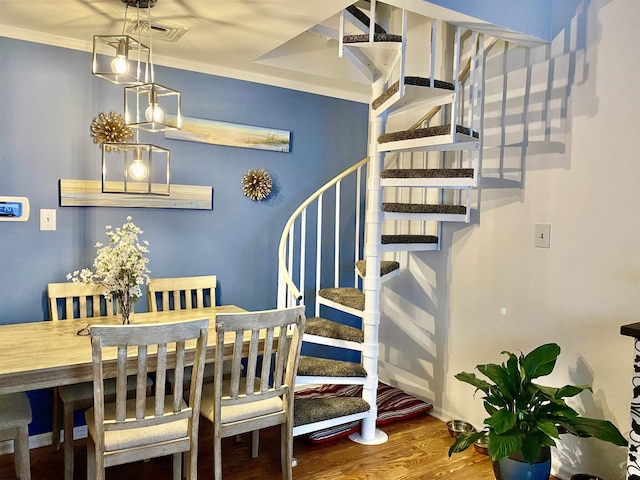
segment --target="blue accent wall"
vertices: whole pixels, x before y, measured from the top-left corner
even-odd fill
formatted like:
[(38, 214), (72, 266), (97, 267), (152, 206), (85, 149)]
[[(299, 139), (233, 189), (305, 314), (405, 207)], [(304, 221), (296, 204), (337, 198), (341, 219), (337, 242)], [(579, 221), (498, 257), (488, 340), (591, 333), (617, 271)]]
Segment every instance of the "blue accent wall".
[[(213, 211), (131, 208), (58, 207), (58, 179), (100, 179), (100, 150), (90, 137), (90, 125), (100, 112), (123, 112), (123, 88), (91, 76), (91, 54), (0, 37), (0, 195), (29, 197), (32, 215), (26, 223), (0, 221), (0, 324), (47, 320), (46, 284), (65, 280), (66, 273), (92, 264), (96, 242), (106, 240), (105, 225), (121, 226), (129, 214), (144, 233), (142, 237), (150, 242), (149, 267), (153, 277), (217, 274), (218, 283), (217, 304), (235, 304), (251, 310), (276, 307), (277, 246), (284, 223), (295, 208), (321, 185), (366, 155), (368, 105), (215, 76), (157, 66), (155, 82), (182, 91), (182, 111), (185, 116), (288, 130), (293, 134), (290, 154), (166, 139), (162, 133), (140, 135), (140, 140), (171, 149), (171, 183), (213, 186)], [(274, 179), (274, 193), (267, 201), (253, 202), (242, 194), (241, 179), (246, 169), (265, 168)], [(34, 407), (33, 434), (50, 430), (49, 392), (30, 393)], [(39, 231), (39, 209), (57, 209), (57, 231)], [(147, 311), (146, 297), (137, 303), (135, 311)]]

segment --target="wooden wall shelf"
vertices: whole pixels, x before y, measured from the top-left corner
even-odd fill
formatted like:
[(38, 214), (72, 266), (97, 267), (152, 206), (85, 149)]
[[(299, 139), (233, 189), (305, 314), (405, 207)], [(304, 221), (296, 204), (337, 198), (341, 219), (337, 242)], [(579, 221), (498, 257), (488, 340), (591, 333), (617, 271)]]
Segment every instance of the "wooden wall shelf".
[(212, 210), (212, 186), (179, 185), (171, 184), (169, 196), (128, 193), (103, 193), (101, 181), (97, 180), (79, 180), (61, 179), (59, 185), (60, 207), (75, 206), (114, 207), (172, 208), (177, 209), (191, 209)]

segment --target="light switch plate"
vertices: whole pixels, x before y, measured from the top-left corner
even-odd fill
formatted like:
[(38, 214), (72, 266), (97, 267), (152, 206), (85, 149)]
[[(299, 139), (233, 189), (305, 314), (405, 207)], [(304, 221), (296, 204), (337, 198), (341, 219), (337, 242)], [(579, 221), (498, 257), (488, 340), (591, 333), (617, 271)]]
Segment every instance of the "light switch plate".
[(40, 209), (40, 231), (56, 231), (56, 209)]
[(535, 224), (535, 238), (534, 243), (536, 247), (545, 248), (550, 248), (550, 240), (551, 224)]

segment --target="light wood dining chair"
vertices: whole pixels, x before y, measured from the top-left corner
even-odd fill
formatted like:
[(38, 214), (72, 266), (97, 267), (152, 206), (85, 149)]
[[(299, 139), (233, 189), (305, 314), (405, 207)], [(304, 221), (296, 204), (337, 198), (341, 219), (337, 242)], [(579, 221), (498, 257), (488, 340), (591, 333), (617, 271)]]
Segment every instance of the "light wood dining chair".
[[(49, 283), (47, 287), (48, 295), (49, 314), (52, 321), (67, 320), (83, 320), (82, 328), (90, 318), (117, 314), (116, 302), (108, 302), (104, 296), (105, 289), (97, 285), (88, 285), (70, 282)], [(73, 435), (74, 411), (84, 409), (93, 405), (93, 388), (92, 381), (58, 387), (53, 391), (53, 443), (57, 451), (60, 447), (60, 429), (64, 431), (64, 447), (65, 480), (72, 480), (74, 468), (74, 446)], [(114, 395), (116, 383), (112, 380), (106, 383), (105, 395)], [(129, 386), (130, 393), (135, 390), (135, 384), (131, 380)], [(149, 379), (147, 387), (151, 387), (152, 383)]]
[[(222, 480), (221, 438), (253, 431), (252, 446), (252, 458), (257, 457), (259, 429), (275, 425), (281, 425), (281, 466), (283, 479), (292, 479), (294, 382), (298, 363), (305, 321), (304, 306), (290, 308), (232, 314), (216, 315), (216, 347), (214, 384), (203, 386), (201, 414), (214, 424), (214, 480)], [(233, 358), (230, 378), (224, 379), (222, 369), (222, 360), (229, 355)], [(251, 338), (249, 349), (243, 348), (243, 338)], [(242, 375), (241, 364), (246, 360), (246, 376)]]
[(179, 277), (167, 278), (151, 278), (147, 286), (149, 310), (153, 312), (171, 310), (215, 307), (216, 275), (209, 275), (207, 276)]
[[(182, 454), (186, 453), (185, 464), (186, 479), (197, 480), (197, 458), (199, 413), (203, 373), (208, 333), (208, 319), (158, 324), (136, 325), (98, 325), (91, 328), (94, 406), (85, 412), (88, 429), (87, 464), (87, 479), (104, 480), (106, 467), (173, 454), (173, 480), (182, 479)], [(176, 386), (181, 386), (186, 360), (187, 341), (196, 340), (192, 378), (190, 384), (188, 402), (185, 402), (182, 388), (167, 389), (166, 374), (168, 367), (173, 369), (177, 379)], [(117, 398), (114, 403), (104, 403), (104, 387), (105, 377), (116, 368)], [(133, 367), (136, 371), (137, 385), (135, 399), (127, 399), (127, 375)], [(147, 372), (156, 370), (155, 392), (153, 396), (147, 396), (146, 389)], [(109, 349), (106, 358), (113, 358), (114, 349), (109, 347), (117, 347), (117, 358), (115, 366), (105, 360), (105, 350)]]
[[(215, 307), (215, 301), (217, 279), (215, 275), (202, 276), (157, 278), (150, 278), (147, 286), (149, 310), (155, 312), (170, 310), (188, 310), (198, 308), (204, 308)], [(213, 382), (214, 369), (212, 364), (205, 365), (204, 382), (209, 383)], [(190, 379), (191, 372), (189, 368), (185, 372), (185, 382)], [(168, 372), (169, 382), (173, 382), (173, 373)]]
[(27, 395), (23, 392), (0, 395), (0, 441), (13, 440), (14, 444), (14, 458), (16, 475), (19, 480), (31, 480), (29, 450), (28, 427), (32, 419), (32, 413), (30, 403)]

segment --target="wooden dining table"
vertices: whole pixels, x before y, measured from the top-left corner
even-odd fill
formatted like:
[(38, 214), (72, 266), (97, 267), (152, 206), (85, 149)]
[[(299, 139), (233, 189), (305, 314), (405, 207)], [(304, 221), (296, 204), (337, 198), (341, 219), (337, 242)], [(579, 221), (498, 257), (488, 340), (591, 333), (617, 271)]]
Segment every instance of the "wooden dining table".
[[(90, 336), (77, 333), (88, 324), (119, 324), (117, 315), (84, 319), (62, 320), (0, 325), (0, 394), (41, 389), (89, 381), (93, 380), (91, 343)], [(132, 320), (133, 324), (162, 323), (200, 319), (209, 319), (209, 331), (206, 358), (209, 363), (214, 360), (216, 340), (215, 329), (215, 313), (237, 313), (245, 311), (234, 305), (223, 305), (210, 308), (156, 312), (135, 313)], [(187, 363), (193, 361), (195, 341), (187, 345), (187, 350), (191, 349), (191, 356), (186, 359)], [(106, 365), (112, 360), (115, 368), (115, 348), (112, 359), (106, 358)]]

